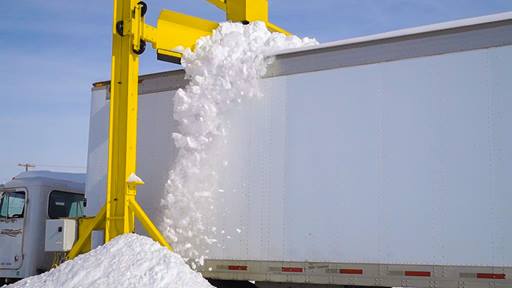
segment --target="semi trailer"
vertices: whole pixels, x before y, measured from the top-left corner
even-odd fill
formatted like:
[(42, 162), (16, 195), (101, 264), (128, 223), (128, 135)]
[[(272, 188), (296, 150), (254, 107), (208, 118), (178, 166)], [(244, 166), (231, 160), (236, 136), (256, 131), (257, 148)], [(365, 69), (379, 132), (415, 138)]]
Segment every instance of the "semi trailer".
[[(512, 287), (512, 233), (510, 228), (512, 195), (512, 94), (512, 12), (345, 40), (271, 55), (275, 59), (260, 83), (264, 98), (244, 103), (226, 116), (230, 124), (227, 143), (220, 153), (228, 164), (219, 177), (224, 193), (215, 200), (217, 214), (213, 220), (217, 229), (242, 232), (220, 240), (223, 244), (213, 248), (202, 272), (205, 277), (220, 280), (255, 281), (258, 287), (302, 287), (315, 284), (390, 287)], [(171, 137), (177, 125), (173, 119), (173, 97), (177, 89), (186, 87), (185, 71), (178, 70), (141, 76), (139, 81), (138, 160), (137, 174), (147, 183), (140, 187), (137, 198), (152, 219), (157, 219), (162, 195), (177, 152)], [(86, 214), (95, 215), (104, 203), (107, 169), (109, 105), (109, 81), (94, 83), (92, 90), (86, 192), (89, 203)]]

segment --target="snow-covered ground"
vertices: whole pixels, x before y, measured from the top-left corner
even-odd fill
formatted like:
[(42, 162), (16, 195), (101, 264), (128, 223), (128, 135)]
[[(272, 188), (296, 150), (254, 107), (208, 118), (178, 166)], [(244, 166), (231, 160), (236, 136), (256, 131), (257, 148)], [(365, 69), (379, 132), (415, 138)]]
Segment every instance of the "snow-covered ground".
[(132, 287), (199, 288), (213, 288), (199, 273), (192, 270), (180, 256), (163, 247), (158, 243), (147, 237), (134, 234), (126, 234), (116, 237), (104, 245), (64, 263), (46, 273), (24, 279), (14, 284), (8, 286), (9, 288), (22, 287), (40, 288), (47, 287), (69, 288), (88, 287), (113, 287), (117, 288)]

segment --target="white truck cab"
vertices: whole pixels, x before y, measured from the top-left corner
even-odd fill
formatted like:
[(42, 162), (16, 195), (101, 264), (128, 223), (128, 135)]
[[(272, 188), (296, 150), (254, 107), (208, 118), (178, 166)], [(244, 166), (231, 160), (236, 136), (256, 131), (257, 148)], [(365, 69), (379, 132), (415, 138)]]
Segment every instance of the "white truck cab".
[(30, 171), (19, 174), (10, 181), (0, 186), (0, 284), (10, 282), (47, 271), (51, 268), (53, 256), (51, 252), (45, 252), (45, 223), (47, 219), (76, 218), (83, 216), (85, 209), (85, 201), (84, 192), (85, 174), (42, 171)]

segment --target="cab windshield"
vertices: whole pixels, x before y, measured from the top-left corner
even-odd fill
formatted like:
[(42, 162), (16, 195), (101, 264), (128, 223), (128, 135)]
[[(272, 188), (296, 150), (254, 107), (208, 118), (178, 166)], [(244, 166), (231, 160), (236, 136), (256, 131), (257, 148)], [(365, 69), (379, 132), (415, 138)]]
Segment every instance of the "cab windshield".
[(25, 196), (25, 192), (19, 191), (15, 192), (0, 192), (1, 196), (0, 201), (0, 217), (5, 218), (24, 218)]

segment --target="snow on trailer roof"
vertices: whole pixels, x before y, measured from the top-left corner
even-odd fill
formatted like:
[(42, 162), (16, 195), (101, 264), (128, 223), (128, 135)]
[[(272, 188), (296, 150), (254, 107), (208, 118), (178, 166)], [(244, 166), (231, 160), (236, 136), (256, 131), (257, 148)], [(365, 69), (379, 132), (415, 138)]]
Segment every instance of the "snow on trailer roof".
[(441, 31), (486, 24), (512, 20), (512, 11), (510, 12), (506, 12), (482, 16), (478, 17), (461, 19), (452, 21), (437, 23), (433, 24), (402, 29), (376, 34), (358, 37), (323, 43), (319, 45), (306, 47), (302, 48), (283, 50), (276, 54), (274, 56), (292, 53), (321, 49), (368, 42), (386, 39), (396, 38)]
[[(309, 52), (326, 50), (351, 46), (359, 44), (380, 42), (388, 40), (397, 40), (415, 36), (420, 37), (424, 35), (439, 33), (445, 31), (462, 30), (466, 29), (469, 30), (477, 26), (498, 24), (505, 22), (512, 22), (512, 12), (507, 12), (471, 18), (467, 18), (458, 20), (445, 22), (397, 30), (377, 34), (358, 37), (323, 43), (318, 45), (308, 47), (293, 49), (283, 50), (277, 53), (268, 56), (276, 56), (278, 59), (284, 56), (300, 54)], [(145, 80), (160, 78), (170, 76), (176, 76), (183, 77), (185, 74), (183, 69), (141, 75), (138, 82), (143, 85)], [(110, 84), (110, 80), (93, 83), (93, 89), (104, 88)], [(272, 72), (273, 67), (269, 67), (270, 75), (276, 75), (280, 72)]]

